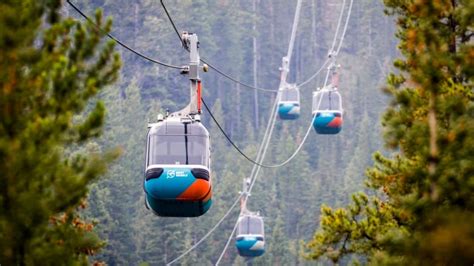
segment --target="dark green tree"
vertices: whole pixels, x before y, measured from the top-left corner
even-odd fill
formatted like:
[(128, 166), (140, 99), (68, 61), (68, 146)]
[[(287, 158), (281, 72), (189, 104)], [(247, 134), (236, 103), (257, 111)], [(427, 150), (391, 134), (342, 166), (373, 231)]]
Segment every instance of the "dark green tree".
[(470, 1), (421, 1), (385, 0), (386, 14), (397, 16), (399, 47), (405, 59), (394, 62), (401, 73), (389, 75), (387, 91), (392, 97), (392, 101), (383, 118), (385, 144), (396, 151), (393, 156), (384, 156), (379, 153), (374, 154), (375, 166), (367, 171), (367, 184), (375, 196), (371, 198), (363, 194), (354, 195), (350, 207), (334, 210), (328, 207), (322, 207), (321, 226), (310, 243), (308, 258), (315, 259), (325, 256), (336, 262), (348, 254), (363, 254), (373, 264), (456, 265), (472, 264), (474, 260), (474, 231), (471, 225), (474, 221), (474, 123), (473, 84), (474, 48), (472, 41), (474, 21), (474, 3)]
[(61, 0), (39, 1), (29, 1), (7, 0), (0, 3), (0, 204), (0, 264), (7, 265), (41, 264), (45, 265), (58, 264), (87, 263), (87, 256), (95, 253), (103, 244), (93, 232), (93, 225), (82, 221), (76, 210), (86, 207), (82, 199), (87, 195), (88, 185), (104, 173), (108, 163), (118, 156), (118, 151), (101, 152), (96, 145), (84, 147), (88, 140), (100, 135), (105, 113), (104, 103), (98, 101), (90, 102), (101, 89), (115, 80), (121, 63), (118, 55), (113, 52), (114, 43), (102, 41), (103, 34), (111, 29), (111, 20), (103, 22), (101, 13), (97, 11), (94, 22), (105, 30), (99, 30), (90, 24), (84, 24), (69, 18), (62, 18), (60, 12)]

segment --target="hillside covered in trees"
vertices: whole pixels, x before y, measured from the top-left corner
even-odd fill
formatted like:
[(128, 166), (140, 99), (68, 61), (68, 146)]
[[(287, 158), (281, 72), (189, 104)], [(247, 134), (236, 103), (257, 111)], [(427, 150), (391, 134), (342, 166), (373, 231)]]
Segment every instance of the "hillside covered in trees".
[[(303, 0), (287, 81), (301, 85), (301, 117), (297, 120), (276, 122), (264, 164), (276, 164), (286, 160), (297, 149), (312, 121), (312, 92), (325, 83), (325, 71), (308, 81), (325, 63), (338, 27), (338, 18), (350, 17), (337, 61), (341, 65), (339, 91), (343, 99), (344, 125), (338, 135), (319, 135), (313, 130), (295, 158), (284, 167), (261, 169), (248, 201), (247, 206), (264, 217), (266, 254), (251, 261), (252, 265), (324, 265), (336, 263), (441, 265), (474, 262), (471, 254), (474, 188), (472, 76), (474, 54), (472, 45), (474, 6), (470, 1), (337, 0)], [(209, 131), (211, 138), (213, 205), (205, 215), (195, 218), (160, 218), (145, 207), (144, 173), (147, 127), (158, 115), (179, 110), (189, 103), (189, 79), (178, 70), (153, 63), (144, 56), (177, 66), (188, 65), (189, 55), (182, 47), (159, 0), (70, 0), (104, 31), (87, 22), (67, 1), (9, 1), (0, 4), (1, 41), (0, 112), (0, 250), (0, 265), (53, 264), (59, 260), (66, 264), (103, 262), (109, 265), (165, 265), (195, 245), (226, 213), (239, 196), (243, 179), (250, 176), (253, 165), (230, 144), (205, 110), (201, 121)], [(198, 34), (201, 59), (247, 85), (278, 91), (281, 61), (287, 52), (297, 1), (271, 0), (179, 0), (164, 1), (178, 29)], [(243, 152), (254, 158), (261, 144), (276, 94), (262, 90), (255, 90), (226, 78), (213, 68), (201, 74), (204, 100), (227, 134)], [(229, 239), (240, 211), (237, 205), (209, 237), (175, 264), (182, 265), (214, 265)], [(220, 261), (221, 265), (246, 265), (231, 242)], [(107, 32), (126, 45), (128, 50), (105, 36)]]
[[(363, 188), (363, 173), (372, 163), (371, 154), (382, 147), (379, 118), (387, 101), (381, 90), (395, 54), (394, 20), (383, 15), (383, 4), (377, 1), (355, 1), (338, 62), (341, 66), (340, 92), (343, 98), (346, 117), (342, 132), (334, 136), (321, 136), (312, 132), (302, 150), (290, 164), (278, 169), (262, 169), (248, 203), (249, 209), (257, 211), (264, 217), (267, 246), (266, 254), (252, 263), (264, 265), (313, 264), (300, 256), (303, 251), (301, 241), (309, 241), (319, 222), (321, 204), (341, 206), (348, 202), (350, 194)], [(108, 107), (109, 118), (100, 146), (107, 147), (121, 145), (125, 153), (111, 170), (107, 179), (94, 187), (89, 198), (88, 216), (99, 220), (98, 229), (109, 244), (97, 258), (111, 264), (135, 264), (141, 261), (159, 265), (171, 261), (201, 238), (225, 213), (238, 196), (243, 178), (249, 176), (252, 165), (233, 149), (205, 111), (202, 117), (211, 134), (213, 183), (214, 187), (213, 205), (208, 213), (198, 218), (158, 218), (144, 207), (144, 195), (142, 187), (146, 122), (154, 120), (158, 112), (176, 111), (188, 103), (188, 80), (176, 71), (151, 64), (122, 49), (118, 49), (124, 61), (120, 82), (106, 90), (103, 96)], [(278, 89), (281, 56), (286, 56), (296, 4), (291, 1), (180, 1), (166, 4), (179, 30), (199, 33), (201, 56), (227, 73), (246, 83), (267, 89)], [(132, 4), (114, 1), (78, 1), (77, 5), (90, 14), (96, 8), (102, 8), (105, 15), (114, 17), (114, 36), (145, 54), (172, 64), (186, 64), (189, 56), (183, 51), (159, 1), (138, 1)], [(202, 73), (204, 99), (230, 136), (245, 152), (254, 157), (261, 141), (275, 95), (246, 88), (224, 78), (211, 69), (208, 73)], [(334, 36), (343, 1), (304, 1), (296, 38), (293, 59), (290, 66), (289, 82), (301, 83), (315, 73), (326, 59)], [(301, 119), (294, 121), (277, 121), (265, 163), (270, 164), (286, 160), (296, 148), (311, 122), (311, 93), (323, 84), (325, 76), (324, 72), (301, 89), (302, 103)], [(180, 261), (183, 265), (215, 263), (226, 242), (239, 213), (238, 206), (232, 213), (206, 241)], [(232, 244), (222, 260), (223, 265), (243, 263)], [(344, 18), (347, 13), (349, 1), (346, 2)], [(70, 8), (68, 14), (78, 16)], [(256, 61), (256, 77), (252, 68)]]

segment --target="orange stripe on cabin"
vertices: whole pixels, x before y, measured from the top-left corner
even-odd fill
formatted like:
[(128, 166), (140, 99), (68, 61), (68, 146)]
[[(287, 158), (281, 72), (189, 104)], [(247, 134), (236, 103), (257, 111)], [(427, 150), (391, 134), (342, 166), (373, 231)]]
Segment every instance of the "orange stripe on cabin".
[(209, 191), (210, 187), (210, 186), (209, 182), (202, 179), (197, 179), (192, 183), (190, 187), (189, 187), (182, 193), (176, 198), (179, 200), (198, 200), (205, 196), (208, 191)]
[(335, 117), (329, 124), (328, 122), (328, 126), (331, 127), (335, 128), (340, 127), (341, 127), (342, 123), (342, 118), (339, 117)]
[(207, 202), (212, 196), (212, 191), (209, 187), (209, 192), (204, 199), (202, 199), (203, 202)]

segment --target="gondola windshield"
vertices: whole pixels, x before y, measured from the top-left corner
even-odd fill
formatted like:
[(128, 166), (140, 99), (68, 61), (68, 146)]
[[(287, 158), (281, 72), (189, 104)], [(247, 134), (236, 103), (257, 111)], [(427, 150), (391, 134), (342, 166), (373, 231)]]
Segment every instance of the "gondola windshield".
[(209, 137), (207, 131), (199, 124), (165, 123), (152, 129), (151, 128), (148, 138), (149, 145), (148, 154), (148, 165), (202, 165), (209, 168)]
[(299, 101), (299, 94), (297, 89), (286, 89), (281, 92), (282, 93), (281, 100), (284, 101), (288, 101), (295, 102)]
[(261, 218), (257, 217), (245, 216), (240, 220), (238, 230), (238, 234), (253, 234), (262, 235), (263, 233), (263, 221)]
[(321, 92), (317, 94), (319, 94), (313, 102), (313, 110), (339, 110), (341, 109), (340, 104), (341, 106), (340, 98), (339, 94), (336, 92), (328, 91), (326, 92)]
[(208, 166), (208, 142), (206, 136), (174, 135), (151, 135), (150, 138), (149, 165), (156, 164), (174, 164), (180, 165), (195, 164)]

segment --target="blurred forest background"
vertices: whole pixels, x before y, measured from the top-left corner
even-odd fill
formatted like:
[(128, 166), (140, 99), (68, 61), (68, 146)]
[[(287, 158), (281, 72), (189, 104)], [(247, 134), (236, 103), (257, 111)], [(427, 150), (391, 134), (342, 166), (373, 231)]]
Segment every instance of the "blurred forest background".
[[(315, 265), (326, 261), (307, 261), (302, 256), (302, 241), (309, 241), (318, 227), (322, 203), (335, 207), (346, 206), (352, 193), (363, 190), (364, 170), (372, 164), (371, 153), (382, 148), (380, 117), (387, 103), (387, 98), (382, 92), (386, 76), (391, 70), (393, 58), (397, 57), (394, 19), (383, 14), (383, 2), (376, 0), (357, 0), (354, 5), (346, 36), (338, 61), (341, 66), (340, 92), (343, 97), (345, 119), (342, 132), (338, 135), (324, 136), (312, 132), (302, 151), (287, 167), (273, 170), (263, 169), (249, 200), (249, 209), (259, 212), (265, 218), (266, 254), (254, 260), (254, 265)], [(117, 46), (116, 50), (121, 54), (123, 65), (118, 81), (100, 94), (107, 107), (106, 126), (102, 137), (88, 144), (90, 149), (106, 150), (120, 145), (125, 152), (109, 171), (106, 178), (93, 185), (88, 200), (89, 207), (83, 213), (84, 218), (96, 220), (99, 234), (108, 243), (103, 251), (93, 258), (111, 265), (137, 265), (143, 262), (153, 265), (163, 265), (175, 258), (201, 238), (224, 214), (238, 195), (243, 178), (249, 175), (252, 165), (233, 149), (204, 111), (203, 120), (211, 134), (214, 196), (211, 210), (201, 217), (183, 219), (155, 217), (144, 205), (143, 176), (145, 141), (148, 121), (153, 121), (159, 112), (179, 110), (188, 103), (189, 81), (177, 71), (152, 64)], [(181, 0), (168, 2), (167, 6), (179, 29), (197, 33), (199, 37), (201, 56), (222, 70), (244, 82), (268, 89), (278, 89), (281, 58), (286, 54), (296, 2), (281, 0)], [(146, 0), (76, 0), (75, 4), (90, 16), (99, 7), (105, 15), (113, 18), (112, 34), (131, 47), (153, 58), (176, 65), (188, 64), (188, 56), (180, 46), (177, 38), (158, 1)], [(204, 98), (233, 140), (249, 154), (255, 156), (264, 131), (275, 94), (258, 92), (229, 81), (212, 70), (202, 74)], [(334, 34), (343, 1), (304, 0), (288, 82), (301, 83), (317, 71), (326, 59)], [(313, 91), (324, 82), (325, 71), (315, 79), (301, 88), (302, 114), (298, 121), (277, 121), (265, 163), (281, 162), (291, 155), (311, 122), (311, 96)], [(200, 246), (179, 262), (185, 265), (208, 265), (216, 261), (225, 244), (239, 213), (237, 207), (218, 229)], [(225, 265), (243, 265), (243, 261), (231, 244), (222, 262)], [(66, 3), (62, 11), (65, 15), (83, 19)]]
[[(183, 265), (210, 265), (216, 263), (240, 212), (229, 207), (238, 199), (243, 179), (249, 176), (252, 165), (231, 146), (204, 111), (203, 122), (210, 131), (212, 140), (213, 207), (200, 218), (159, 218), (144, 207), (143, 172), (147, 123), (155, 120), (157, 114), (180, 109), (188, 103), (189, 81), (177, 71), (153, 64), (120, 47), (104, 35), (109, 32), (137, 51), (173, 65), (186, 65), (189, 60), (158, 1), (76, 0), (77, 10), (62, 0), (2, 0), (0, 4), (0, 189), (0, 265), (165, 265), (197, 243), (225, 214), (229, 216), (205, 242), (178, 262)], [(249, 209), (264, 215), (266, 231), (266, 254), (251, 262), (255, 265), (311, 265), (342, 264), (395, 265), (472, 265), (474, 261), (474, 89), (474, 0), (383, 0), (359, 0), (354, 3), (347, 33), (337, 62), (342, 66), (339, 90), (343, 97), (345, 117), (342, 133), (330, 136), (315, 135), (314, 130), (297, 157), (286, 167), (262, 170), (250, 197)], [(197, 33), (201, 41), (201, 58), (246, 83), (276, 91), (279, 81), (281, 59), (286, 53), (296, 1), (245, 0), (195, 1), (182, 0), (167, 3), (179, 29)], [(288, 158), (300, 143), (311, 122), (311, 93), (323, 83), (324, 72), (311, 82), (306, 82), (326, 61), (342, 6), (350, 1), (306, 0), (303, 6), (288, 82), (302, 84), (302, 114), (299, 120), (277, 122), (264, 164), (276, 164)], [(204, 98), (230, 137), (249, 155), (256, 156), (275, 94), (253, 90), (232, 82), (212, 70), (203, 74)], [(221, 262), (225, 265), (241, 265), (245, 263), (231, 244)], [(80, 9), (90, 16), (91, 24), (75, 13)]]

